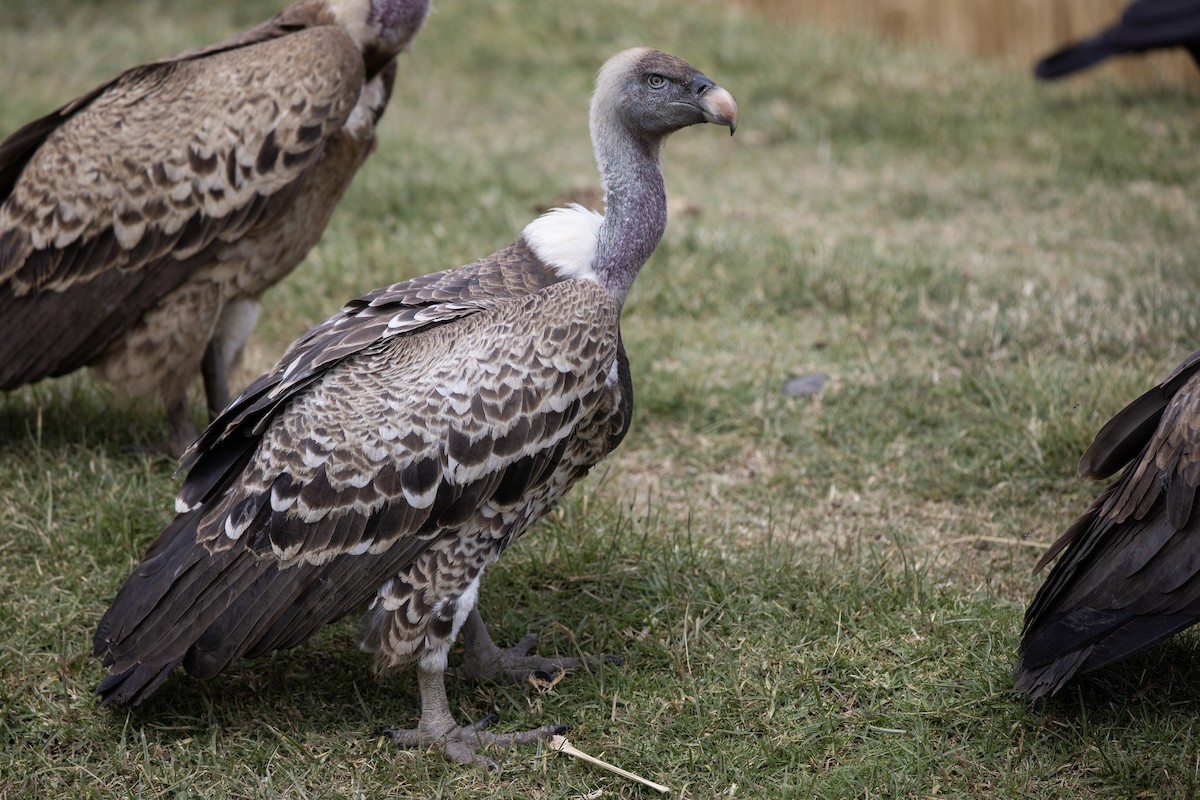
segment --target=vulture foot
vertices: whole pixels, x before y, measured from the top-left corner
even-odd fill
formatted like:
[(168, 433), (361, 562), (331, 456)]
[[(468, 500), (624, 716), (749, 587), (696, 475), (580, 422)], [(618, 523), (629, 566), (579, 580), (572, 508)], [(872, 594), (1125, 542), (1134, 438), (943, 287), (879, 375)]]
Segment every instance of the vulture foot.
[(475, 763), (490, 769), (497, 769), (499, 764), (479, 751), (485, 749), (529, 745), (568, 731), (570, 726), (561, 724), (547, 725), (517, 733), (497, 734), (485, 730), (498, 719), (493, 713), (468, 726), (451, 725), (447, 730), (435, 733), (424, 728), (425, 719), (417, 729), (398, 729), (387, 727), (381, 729), (381, 733), (392, 739), (398, 747), (409, 749), (417, 748), (439, 750), (447, 760), (457, 763)]
[(477, 610), (473, 610), (462, 627), (465, 649), (463, 664), (456, 670), (457, 677), (479, 681), (498, 681), (502, 679), (513, 684), (525, 684), (531, 677), (543, 682), (552, 682), (558, 673), (582, 669), (593, 671), (606, 664), (624, 665), (624, 660), (617, 656), (608, 654), (579, 657), (544, 657), (532, 652), (539, 638), (533, 633), (527, 634), (512, 647), (502, 649), (495, 644)]
[(475, 763), (494, 770), (499, 765), (479, 751), (489, 748), (505, 748), (517, 745), (529, 745), (569, 730), (569, 725), (553, 724), (510, 734), (494, 734), (486, 730), (498, 717), (491, 713), (469, 726), (459, 726), (451, 713), (445, 687), (445, 650), (417, 665), (417, 678), (421, 704), (421, 715), (416, 729), (381, 728), (379, 734), (388, 736), (400, 748), (415, 748), (440, 751), (447, 760), (457, 763)]

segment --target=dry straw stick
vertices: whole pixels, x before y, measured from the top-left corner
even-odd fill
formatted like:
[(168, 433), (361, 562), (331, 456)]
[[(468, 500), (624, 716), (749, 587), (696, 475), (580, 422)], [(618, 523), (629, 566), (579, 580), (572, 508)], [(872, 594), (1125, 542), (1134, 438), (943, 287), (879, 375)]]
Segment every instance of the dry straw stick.
[(615, 773), (630, 780), (635, 781), (655, 790), (665, 793), (670, 791), (669, 787), (656, 783), (589, 755), (581, 751), (569, 743), (566, 738), (560, 735), (556, 735), (551, 738), (550, 747), (558, 752), (570, 755), (597, 766)]

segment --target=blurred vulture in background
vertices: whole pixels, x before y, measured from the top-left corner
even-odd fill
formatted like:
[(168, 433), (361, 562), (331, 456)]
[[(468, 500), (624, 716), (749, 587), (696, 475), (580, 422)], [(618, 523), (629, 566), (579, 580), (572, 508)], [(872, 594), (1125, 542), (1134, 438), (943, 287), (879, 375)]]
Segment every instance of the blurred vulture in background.
[(166, 405), (169, 425), (168, 452), (177, 457), (195, 437), (185, 395), (198, 370), (202, 370), (210, 415), (228, 402), (227, 370), (256, 324), (261, 293), (287, 275), (316, 243), (354, 174), (375, 146), (375, 126), (388, 101), (396, 69), (395, 56), (407, 47), (425, 19), (429, 0), (301, 0), (268, 21), (219, 45), (134, 67), (0, 141), (0, 391), (88, 367), (134, 396), (158, 391)]
[(1103, 427), (1080, 461), (1080, 474), (1105, 479), (1124, 466), (1125, 470), (1047, 552), (1036, 567), (1040, 569), (1061, 552), (1061, 557), (1027, 610), (1015, 677), (1017, 687), (1035, 697), (1056, 692), (1076, 673), (1098, 669), (1140, 651), (1200, 621), (1200, 503), (1196, 503), (1200, 477), (1200, 352), (1195, 352), (1162, 382), (1127, 406)]
[(502, 651), (492, 640), (475, 606), (484, 570), (624, 438), (632, 417), (632, 384), (618, 323), (626, 295), (666, 229), (667, 203), (659, 156), (665, 138), (683, 127), (708, 122), (736, 128), (737, 107), (731, 94), (681, 59), (653, 49), (634, 49), (611, 57), (597, 76), (589, 120), (595, 154), (606, 190), (605, 215), (576, 206), (552, 210), (529, 224), (511, 245), (468, 265), (391, 285), (357, 299), (295, 341), (273, 370), (254, 383), (218, 417), (182, 459), (188, 474), (175, 503), (178, 513), (120, 589), (96, 631), (95, 648), (109, 671), (98, 690), (106, 702), (137, 703), (156, 690), (178, 665), (199, 678), (215, 675), (240, 658), (296, 646), (327, 624), (370, 602), (364, 643), (381, 671), (416, 666), (422, 711), (416, 729), (388, 731), (400, 746), (439, 748), (450, 760), (490, 762), (478, 747), (531, 742), (557, 731), (555, 725), (503, 736), (455, 722), (444, 685), (448, 653), (460, 630), (465, 636), (464, 675), (516, 678), (601, 662), (532, 655), (532, 637)]
[(1200, 66), (1200, 0), (1136, 0), (1129, 5), (1118, 23), (1089, 38), (1065, 47), (1045, 57), (1035, 65), (1034, 74), (1041, 79), (1056, 79), (1090, 67), (1108, 58), (1124, 54), (1179, 47), (1185, 47)]

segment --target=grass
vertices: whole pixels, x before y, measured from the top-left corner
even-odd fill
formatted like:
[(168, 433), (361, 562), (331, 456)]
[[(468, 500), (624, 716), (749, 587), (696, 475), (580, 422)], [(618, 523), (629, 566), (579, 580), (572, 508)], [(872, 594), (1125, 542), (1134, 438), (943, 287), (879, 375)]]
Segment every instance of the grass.
[[(490, 572), (481, 607), (501, 640), (538, 630), (546, 652), (617, 652), (627, 666), (568, 678), (546, 693), (450, 682), (451, 702), (462, 721), (498, 710), (503, 731), (563, 720), (580, 748), (671, 786), (673, 797), (1191, 796), (1200, 780), (1200, 642), (1190, 634), (1073, 685), (1051, 702), (1030, 704), (1010, 690), (1022, 610), (1038, 584), (1029, 567), (1097, 490), (1073, 477), (1075, 461), (1100, 423), (1195, 347), (1199, 116), (1187, 91), (1034, 85), (1022, 74), (944, 54), (779, 25), (726, 5), (624, 0), (602, 4), (441, 1), (402, 69), (381, 143), (309, 259), (269, 297), (242, 380), (266, 369), (291, 339), (356, 293), (409, 276), (462, 263), (504, 245), (546, 203), (596, 182), (586, 135), (586, 99), (595, 68), (616, 49), (648, 42), (686, 57), (736, 94), (744, 119), (733, 142), (713, 128), (684, 131), (668, 144), (665, 167), (675, 210), (665, 241), (634, 289), (622, 325), (639, 393), (633, 430), (620, 451)], [(332, 626), (297, 650), (246, 663), (208, 683), (179, 677), (133, 712), (98, 710), (90, 693), (103, 672), (90, 653), (91, 632), (108, 599), (172, 512), (173, 465), (129, 450), (163, 436), (162, 409), (128, 402), (80, 374), (0, 397), (0, 796), (560, 798), (645, 796), (646, 791), (541, 750), (507, 754), (496, 775), (393, 749), (373, 736), (377, 724), (412, 725), (418, 706), (411, 676), (372, 678), (352, 620)], [(272, 2), (7, 0), (0, 12), (0, 132), (7, 132), (131, 63), (216, 40), (271, 14)], [(810, 371), (830, 375), (817, 399), (788, 399), (778, 391), (788, 377)]]

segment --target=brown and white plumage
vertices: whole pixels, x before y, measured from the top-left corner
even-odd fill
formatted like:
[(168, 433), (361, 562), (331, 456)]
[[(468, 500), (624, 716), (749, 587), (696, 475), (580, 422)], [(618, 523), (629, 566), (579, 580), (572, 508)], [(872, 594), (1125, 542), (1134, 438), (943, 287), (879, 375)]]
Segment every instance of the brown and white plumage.
[(1196, 351), (1163, 381), (1127, 406), (1103, 427), (1080, 461), (1080, 474), (1105, 479), (1125, 467), (1121, 477), (1102, 491), (1096, 500), (1041, 559), (1038, 569), (1062, 554), (1027, 610), (1016, 674), (1016, 686), (1035, 697), (1056, 692), (1076, 673), (1098, 669), (1140, 651), (1200, 621), (1200, 518), (1196, 496), (1200, 485), (1200, 352)]
[(501, 737), (457, 726), (449, 710), (443, 679), (449, 647), (463, 628), (485, 674), (544, 662), (521, 651), (499, 652), (474, 610), (483, 570), (619, 442), (629, 426), (633, 391), (617, 325), (625, 291), (661, 236), (666, 217), (658, 147), (673, 130), (706, 121), (735, 127), (737, 111), (731, 96), (685, 62), (659, 51), (640, 49), (611, 58), (599, 75), (592, 116), (593, 139), (609, 193), (605, 217), (578, 207), (553, 211), (530, 224), (512, 245), (471, 265), (398, 283), (361, 297), (296, 341), (273, 370), (248, 388), (207, 430), (183, 459), (189, 474), (177, 498), (178, 514), (124, 585), (98, 627), (94, 645), (110, 671), (98, 690), (107, 701), (140, 702), (179, 664), (200, 677), (214, 674), (238, 658), (296, 645), (323, 625), (371, 601), (365, 643), (381, 669), (416, 664), (423, 708), (417, 730), (394, 732), (398, 744), (438, 746), (454, 761), (485, 760), (474, 752), (480, 742), (530, 741), (554, 728)]
[(212, 414), (227, 402), (225, 370), (254, 326), (260, 294), (287, 275), (315, 244), (354, 174), (375, 145), (375, 125), (387, 104), (395, 73), (395, 56), (410, 43), (427, 13), (427, 0), (300, 0), (267, 22), (224, 43), (133, 68), (7, 137), (0, 145), (0, 389), (8, 389), (89, 366), (130, 394), (161, 393), (172, 425), (168, 450), (178, 456), (195, 435), (186, 408), (186, 390), (205, 358), (206, 391)]

